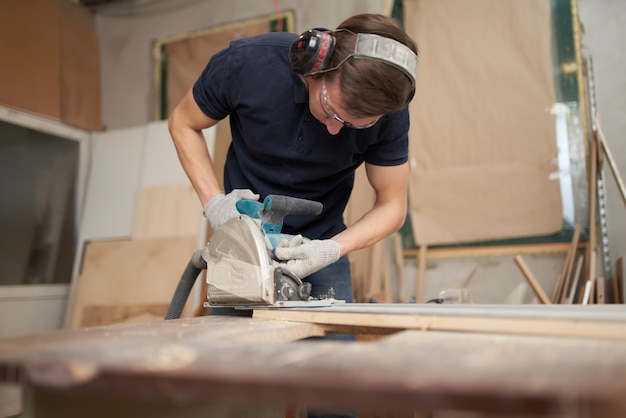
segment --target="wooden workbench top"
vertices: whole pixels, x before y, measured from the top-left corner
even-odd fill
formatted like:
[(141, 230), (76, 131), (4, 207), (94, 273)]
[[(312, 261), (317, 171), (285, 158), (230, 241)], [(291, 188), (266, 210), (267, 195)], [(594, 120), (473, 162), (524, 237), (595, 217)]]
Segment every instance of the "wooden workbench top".
[[(626, 410), (626, 316), (623, 307), (609, 306), (598, 309), (563, 307), (531, 307), (426, 305), (404, 306), (355, 304), (313, 310), (255, 311), (255, 318), (209, 316), (143, 324), (124, 324), (0, 339), (0, 382), (20, 382), (29, 386), (76, 393), (82, 391), (130, 394), (182, 402), (214, 399), (287, 405), (307, 404), (430, 411), (438, 409), (531, 412), (538, 414), (558, 414), (566, 410), (594, 411), (592, 416), (625, 416)], [(554, 323), (571, 328), (567, 335), (551, 336), (520, 328), (513, 332), (480, 330), (480, 322), (488, 318), (533, 321), (537, 329), (554, 329)], [(303, 339), (334, 330), (364, 331), (390, 335), (374, 340), (351, 342)], [(580, 324), (580, 330), (593, 329), (592, 325), (619, 333), (619, 339), (608, 336), (572, 336), (573, 324)], [(476, 324), (475, 328), (452, 332), (451, 318), (472, 319)], [(447, 330), (439, 331), (436, 324), (448, 317)], [(430, 328), (418, 319), (430, 318)]]

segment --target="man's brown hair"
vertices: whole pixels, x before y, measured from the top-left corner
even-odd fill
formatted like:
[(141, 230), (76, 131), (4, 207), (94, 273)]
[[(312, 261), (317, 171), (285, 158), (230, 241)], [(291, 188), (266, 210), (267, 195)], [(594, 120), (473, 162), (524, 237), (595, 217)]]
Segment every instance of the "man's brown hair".
[(334, 34), (337, 40), (332, 59), (329, 67), (334, 67), (342, 63), (337, 70), (328, 74), (329, 79), (339, 77), (345, 105), (355, 117), (365, 117), (394, 112), (403, 108), (409, 101), (413, 90), (411, 81), (407, 75), (399, 69), (379, 60), (345, 58), (354, 53), (356, 38), (355, 34), (362, 33), (374, 34), (395, 40), (409, 47), (413, 52), (418, 53), (416, 44), (405, 32), (395, 19), (380, 14), (361, 14), (350, 17), (341, 23)]

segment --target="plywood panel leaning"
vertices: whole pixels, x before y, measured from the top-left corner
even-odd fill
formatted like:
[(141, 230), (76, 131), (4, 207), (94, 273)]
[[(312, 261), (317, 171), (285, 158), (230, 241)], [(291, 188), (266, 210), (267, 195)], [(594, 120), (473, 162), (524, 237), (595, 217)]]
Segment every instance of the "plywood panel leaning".
[[(129, 320), (144, 322), (163, 318), (158, 310), (164, 305), (168, 305), (184, 269), (197, 246), (197, 237), (176, 237), (130, 240), (94, 241), (87, 244), (80, 276), (77, 282), (69, 315), (68, 328), (75, 328)], [(145, 307), (145, 312), (140, 312), (135, 309), (140, 306)]]

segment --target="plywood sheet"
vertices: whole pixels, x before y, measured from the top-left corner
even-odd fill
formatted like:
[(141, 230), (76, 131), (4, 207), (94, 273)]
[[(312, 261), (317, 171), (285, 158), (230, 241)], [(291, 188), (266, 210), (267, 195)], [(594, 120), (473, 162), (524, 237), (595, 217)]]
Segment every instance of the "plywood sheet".
[(152, 304), (114, 305), (99, 305), (85, 306), (82, 311), (82, 315), (81, 326), (88, 327), (114, 324), (117, 323), (143, 323), (153, 321), (162, 320), (166, 315), (169, 305), (164, 303), (159, 304)]
[(555, 101), (551, 50), (550, 3), (543, 0), (405, 0), (405, 27), (417, 42), (420, 49), (421, 65), (418, 76), (416, 96), (410, 107), (412, 122), (410, 133), (411, 149), (410, 211), (414, 236), (418, 244), (447, 244), (552, 234), (562, 229), (562, 211), (558, 175), (555, 121), (549, 110)]
[(196, 238), (199, 234), (202, 221), (202, 211), (196, 194), (191, 184), (174, 185), (143, 187), (138, 192), (135, 208), (132, 237), (135, 239), (177, 237), (183, 236)]
[(64, 0), (2, 0), (0, 8), (0, 54), (3, 60), (0, 68), (0, 103), (61, 121), (69, 125), (88, 130), (101, 130), (100, 71), (98, 45), (93, 14), (83, 7)]
[(47, 0), (34, 0), (27, 2), (20, 0), (2, 0), (0, 16), (0, 54), (2, 61), (0, 68), (0, 103), (17, 108), (47, 116), (57, 120), (61, 118), (60, 108), (61, 88), (60, 38), (61, 18), (56, 7)]
[(50, 0), (56, 4), (63, 16), (63, 21), (60, 32), (60, 48), (61, 76), (58, 82), (62, 86), (60, 106), (61, 119), (68, 124), (82, 129), (99, 131), (103, 129), (102, 123), (100, 62), (99, 45), (95, 27), (95, 16), (86, 7), (78, 7), (70, 2), (64, 1)]
[[(137, 321), (141, 313), (133, 310), (132, 315), (117, 315), (133, 306), (146, 306), (146, 313), (152, 313), (154, 305), (169, 305), (179, 280), (196, 247), (196, 237), (101, 241), (94, 241), (87, 244), (84, 254), (83, 266), (80, 276), (76, 282), (70, 305), (69, 320), (68, 325), (70, 329), (87, 325), (86, 320), (93, 321), (94, 307), (111, 307), (113, 319), (118, 318), (122, 322), (126, 319)], [(144, 315), (145, 320), (153, 319), (151, 315)]]

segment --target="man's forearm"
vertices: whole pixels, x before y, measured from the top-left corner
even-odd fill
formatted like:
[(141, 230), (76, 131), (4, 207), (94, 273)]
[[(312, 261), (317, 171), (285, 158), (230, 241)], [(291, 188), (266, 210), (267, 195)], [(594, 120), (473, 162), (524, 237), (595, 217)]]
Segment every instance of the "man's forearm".
[(168, 119), (168, 128), (181, 164), (200, 200), (204, 208), (211, 198), (222, 191), (216, 176), (206, 142), (202, 131), (218, 123), (218, 121), (207, 117), (200, 109), (196, 103), (191, 88), (182, 100), (173, 110)]
[(339, 243), (341, 256), (357, 250), (371, 246), (400, 229), (404, 223), (406, 216), (406, 204), (389, 202), (387, 204), (375, 206), (361, 218), (356, 222), (345, 230), (332, 238)]
[(214, 171), (212, 160), (209, 153), (204, 136), (201, 131), (195, 131), (188, 128), (186, 129), (171, 130), (173, 141), (182, 167), (190, 181), (200, 200), (203, 207), (205, 207), (209, 200), (218, 193), (222, 191)]

